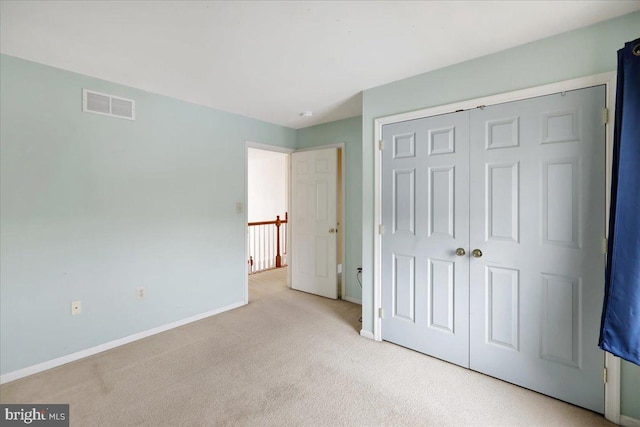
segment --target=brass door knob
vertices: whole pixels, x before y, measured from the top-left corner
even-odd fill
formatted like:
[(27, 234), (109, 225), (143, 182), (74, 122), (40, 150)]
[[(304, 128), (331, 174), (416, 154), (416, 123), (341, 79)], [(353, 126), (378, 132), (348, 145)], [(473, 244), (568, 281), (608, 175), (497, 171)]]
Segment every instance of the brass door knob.
[(464, 256), (466, 253), (466, 251), (462, 248), (457, 248), (455, 252), (457, 256)]
[(481, 250), (479, 249), (474, 249), (472, 252), (472, 256), (476, 258), (478, 258), (482, 257), (483, 254)]
[(337, 230), (333, 228), (332, 227), (329, 231), (329, 233), (336, 233)]

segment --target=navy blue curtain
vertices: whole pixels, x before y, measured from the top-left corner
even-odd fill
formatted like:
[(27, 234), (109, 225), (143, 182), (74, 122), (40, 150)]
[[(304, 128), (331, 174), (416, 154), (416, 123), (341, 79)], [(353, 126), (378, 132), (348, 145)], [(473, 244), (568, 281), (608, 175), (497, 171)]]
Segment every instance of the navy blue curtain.
[(618, 62), (612, 184), (605, 294), (600, 335), (600, 348), (640, 366), (640, 38), (630, 42), (625, 44), (624, 48), (618, 51)]

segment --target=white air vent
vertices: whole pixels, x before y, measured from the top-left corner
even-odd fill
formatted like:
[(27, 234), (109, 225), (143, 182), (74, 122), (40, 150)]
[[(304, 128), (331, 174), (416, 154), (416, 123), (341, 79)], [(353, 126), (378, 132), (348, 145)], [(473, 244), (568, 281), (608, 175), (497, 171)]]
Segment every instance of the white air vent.
[(131, 120), (135, 120), (135, 101), (128, 99), (84, 89), (83, 90), (83, 111)]

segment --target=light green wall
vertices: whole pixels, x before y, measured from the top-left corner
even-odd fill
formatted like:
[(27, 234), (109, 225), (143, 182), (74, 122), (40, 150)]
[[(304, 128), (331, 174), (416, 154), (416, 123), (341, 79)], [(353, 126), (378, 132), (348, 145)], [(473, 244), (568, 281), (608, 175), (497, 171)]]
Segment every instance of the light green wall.
[[(363, 95), (363, 116), (296, 131), (7, 56), (0, 55), (1, 226), (0, 237), (2, 259), (0, 297), (0, 370), (2, 374), (243, 300), (244, 267), (244, 215), (235, 213), (235, 203), (244, 200), (244, 144), (246, 140), (291, 148), (306, 148), (342, 142), (346, 143), (346, 242), (345, 269), (348, 296), (360, 299), (359, 287), (352, 273), (359, 264), (364, 266), (363, 329), (372, 331), (373, 183), (373, 118), (614, 70), (616, 49), (639, 35), (640, 12), (604, 23), (365, 91)], [(80, 112), (81, 91), (83, 87), (136, 99), (137, 120), (132, 122)], [(622, 362), (622, 413), (640, 419), (640, 367)], [(83, 301), (83, 315), (71, 317), (70, 300)], [(137, 286), (147, 286), (148, 296), (141, 302), (133, 295)]]
[(345, 200), (346, 221), (344, 221), (345, 255), (343, 266), (343, 275), (346, 285), (346, 296), (356, 300), (361, 300), (361, 288), (356, 278), (356, 268), (361, 266), (362, 216), (361, 203), (362, 179), (362, 117), (356, 117), (301, 129), (299, 129), (297, 137), (297, 148), (308, 148), (339, 143), (345, 143), (344, 157), (346, 173), (345, 187), (346, 191)]
[[(374, 311), (373, 302), (373, 240), (375, 235), (374, 214), (374, 119), (380, 117), (521, 89), (616, 70), (616, 51), (623, 47), (624, 43), (640, 36), (640, 11), (591, 26), (420, 75), (364, 91), (363, 96), (363, 220), (363, 328), (372, 332)], [(625, 365), (622, 379), (624, 391), (623, 402), (627, 402), (630, 396), (640, 396), (640, 384), (637, 380), (638, 366)], [(622, 406), (625, 411), (632, 410), (627, 406)], [(472, 48), (472, 44), (459, 48)]]
[[(295, 148), (296, 131), (3, 55), (0, 59), (1, 220), (0, 247), (2, 257), (0, 297), (0, 370), (3, 374), (198, 314), (243, 301), (246, 264), (244, 257), (245, 216), (235, 212), (235, 203), (244, 201), (245, 176), (244, 165), (245, 140)], [(135, 99), (137, 116), (135, 122), (81, 112), (82, 87)], [(83, 313), (77, 317), (70, 314), (70, 302), (81, 299)], [(134, 290), (141, 285), (147, 288), (147, 299), (138, 301)]]

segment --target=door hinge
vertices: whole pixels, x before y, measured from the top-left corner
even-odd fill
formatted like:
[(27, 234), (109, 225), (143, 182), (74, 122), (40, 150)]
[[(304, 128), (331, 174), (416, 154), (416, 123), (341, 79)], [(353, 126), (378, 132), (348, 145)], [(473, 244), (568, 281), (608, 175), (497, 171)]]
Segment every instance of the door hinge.
[(603, 125), (605, 125), (609, 123), (609, 110), (608, 108), (604, 108), (602, 114), (602, 119)]
[(383, 309), (381, 306), (378, 311), (378, 315), (380, 319), (381, 318), (382, 320), (383, 316)]
[(604, 254), (607, 254), (608, 250), (608, 240), (607, 238), (603, 238), (602, 245), (602, 250)]
[(379, 140), (379, 150), (382, 150), (380, 151), (384, 150), (384, 140)]
[(608, 375), (607, 368), (604, 368), (603, 371), (603, 382), (606, 384), (608, 381)]
[(384, 234), (384, 225), (380, 224), (379, 227), (379, 234), (382, 235)]

